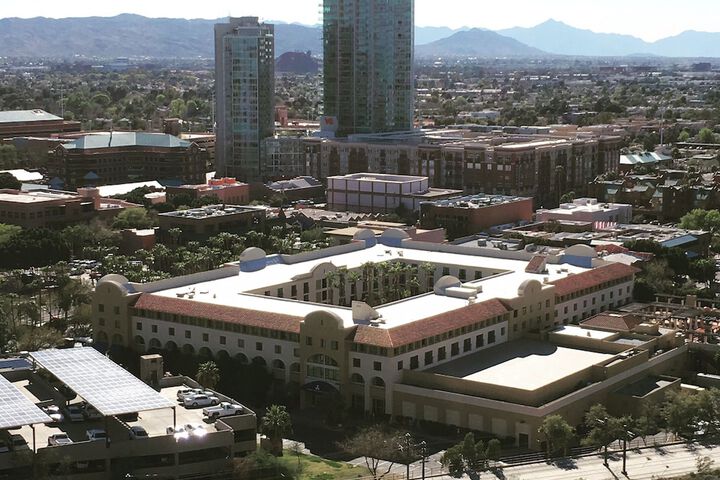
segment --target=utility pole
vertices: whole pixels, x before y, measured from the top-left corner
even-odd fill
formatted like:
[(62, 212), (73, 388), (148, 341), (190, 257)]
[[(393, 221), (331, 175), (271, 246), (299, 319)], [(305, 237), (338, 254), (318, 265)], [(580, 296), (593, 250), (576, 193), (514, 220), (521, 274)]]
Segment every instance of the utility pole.
[(427, 452), (427, 445), (425, 441), (421, 441), (420, 444), (421, 453), (422, 457), (422, 480), (425, 480), (425, 467)]

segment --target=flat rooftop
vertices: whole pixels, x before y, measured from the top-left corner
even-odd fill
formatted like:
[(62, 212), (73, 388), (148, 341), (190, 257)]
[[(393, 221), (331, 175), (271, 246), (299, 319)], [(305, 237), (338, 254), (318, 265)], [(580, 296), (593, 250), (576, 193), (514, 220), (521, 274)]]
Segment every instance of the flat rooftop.
[(80, 198), (79, 196), (71, 193), (57, 192), (46, 190), (39, 191), (31, 191), (14, 194), (15, 193), (4, 193), (0, 192), (0, 202), (16, 203), (21, 204), (28, 204), (50, 202), (60, 200), (67, 200)]
[(404, 175), (383, 174), (367, 173), (356, 173), (345, 175), (328, 177), (328, 180), (332, 179), (339, 180), (352, 180), (372, 182), (399, 183), (405, 183), (421, 181), (427, 181), (428, 177)]
[(614, 355), (558, 346), (550, 343), (523, 339), (502, 344), (436, 367), (427, 371), (429, 372), (473, 381), (522, 390), (533, 391), (612, 358)]
[(616, 332), (609, 332), (587, 328), (582, 328), (575, 325), (563, 325), (552, 331), (555, 334), (588, 338), (599, 340), (603, 340), (618, 334)]
[(438, 207), (475, 209), (487, 207), (495, 205), (524, 201), (533, 199), (527, 197), (481, 194), (463, 196), (426, 202)]
[(39, 109), (33, 110), (0, 111), (0, 124), (7, 123), (21, 123), (45, 121), (62, 121), (62, 118)]
[(245, 206), (217, 205), (206, 206), (206, 207), (162, 213), (158, 216), (164, 217), (183, 218), (202, 220), (202, 219), (229, 216), (266, 210), (263, 207), (257, 208)]
[[(518, 288), (524, 281), (534, 279), (542, 283), (546, 277), (551, 282), (589, 269), (566, 264), (548, 266), (548, 272), (543, 274), (526, 273), (525, 269), (530, 259), (522, 260), (485, 256), (481, 250), (468, 248), (467, 253), (459, 254), (427, 249), (411, 249), (378, 245), (345, 253), (324, 256), (294, 264), (284, 263), (280, 257), (268, 257), (268, 265), (261, 270), (233, 275), (230, 270), (227, 277), (154, 291), (150, 288), (142, 290), (157, 296), (174, 298), (189, 291), (196, 292), (191, 301), (284, 314), (291, 313), (298, 316), (322, 309), (338, 314), (348, 327), (354, 325), (351, 308), (317, 304), (248, 293), (269, 290), (274, 286), (301, 279), (319, 265), (330, 262), (335, 266), (358, 269), (367, 262), (376, 263), (399, 261), (417, 264), (430, 263), (439, 267), (454, 266), (465, 269), (469, 278), (473, 278), (475, 270), (493, 271), (494, 275), (465, 283), (482, 286), (482, 291), (477, 294), (476, 302), (498, 298), (515, 297)], [(427, 293), (375, 308), (386, 322), (379, 328), (391, 328), (424, 318), (465, 307), (469, 304), (465, 299)]]

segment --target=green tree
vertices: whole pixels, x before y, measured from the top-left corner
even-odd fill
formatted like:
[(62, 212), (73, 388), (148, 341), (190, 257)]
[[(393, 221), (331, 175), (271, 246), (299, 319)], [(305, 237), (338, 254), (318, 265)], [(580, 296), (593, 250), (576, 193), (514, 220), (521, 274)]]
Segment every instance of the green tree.
[(619, 422), (618, 419), (610, 416), (602, 404), (596, 404), (586, 413), (584, 423), (589, 432), (582, 441), (583, 444), (590, 446), (597, 446), (604, 447), (604, 457), (606, 466), (608, 463), (608, 445), (618, 439), (621, 435)]
[(117, 230), (128, 229), (143, 229), (152, 227), (155, 223), (153, 218), (148, 215), (148, 211), (144, 208), (129, 208), (119, 213), (113, 222), (112, 227)]
[(537, 432), (545, 437), (546, 445), (546, 449), (548, 456), (567, 455), (567, 450), (574, 436), (574, 430), (561, 415), (555, 415), (546, 416)]
[(486, 445), (482, 440), (476, 441), (473, 433), (468, 433), (462, 442), (451, 447), (444, 453), (440, 460), (441, 464), (448, 469), (450, 475), (455, 478), (460, 478), (467, 474), (472, 478), (477, 476), (480, 472), (485, 471), (489, 468), (489, 459), (498, 460), (500, 455), (500, 444), (497, 439), (493, 439)]
[(4, 224), (0, 224), (0, 246), (4, 244), (12, 238), (22, 232), (22, 227), (14, 225)]
[(560, 203), (569, 203), (574, 201), (576, 197), (576, 196), (575, 192), (571, 191), (564, 194), (560, 197)]
[(682, 228), (694, 230), (705, 230), (710, 232), (714, 235), (720, 231), (720, 211), (716, 210), (694, 209), (680, 219), (680, 227)]
[(678, 136), (677, 140), (678, 142), (683, 143), (688, 142), (689, 138), (690, 140), (690, 135), (688, 131), (686, 130), (682, 130)]
[(0, 173), (0, 189), (7, 189), (20, 190), (21, 186), (22, 186), (21, 182), (16, 179), (12, 174), (4, 172), (6, 173)]
[(272, 405), (267, 408), (261, 423), (261, 432), (267, 436), (271, 445), (273, 455), (282, 456), (282, 441), (284, 436), (292, 433), (292, 423), (290, 415), (287, 411), (286, 407), (281, 405)]
[(707, 143), (705, 144), (715, 143), (716, 140), (714, 132), (710, 129), (708, 128), (705, 128), (701, 129), (698, 135), (698, 139), (700, 143)]
[(212, 361), (208, 361), (200, 364), (196, 375), (197, 382), (207, 389), (214, 389), (220, 381), (220, 371), (216, 363)]

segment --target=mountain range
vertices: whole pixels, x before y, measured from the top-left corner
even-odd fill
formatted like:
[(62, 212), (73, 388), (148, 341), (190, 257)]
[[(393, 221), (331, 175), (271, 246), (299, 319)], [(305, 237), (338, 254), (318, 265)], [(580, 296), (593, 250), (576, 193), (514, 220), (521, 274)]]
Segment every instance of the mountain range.
[[(88, 57), (141, 57), (174, 58), (213, 57), (213, 25), (221, 20), (149, 18), (131, 14), (124, 14), (113, 17), (97, 17), (54, 19), (39, 17), (28, 19), (10, 18), (0, 19), (0, 56), (73, 58), (77, 56)], [(626, 56), (648, 55), (674, 57), (720, 57), (720, 33), (689, 31), (651, 43), (630, 35), (598, 33), (573, 27), (558, 21), (550, 20), (530, 28), (517, 27), (494, 32), (480, 28), (415, 27), (416, 56), (471, 56), (475, 57), (568, 55), (577, 56)], [(322, 27), (275, 22), (276, 38), (276, 57), (288, 52), (310, 52), (314, 55), (322, 54)]]

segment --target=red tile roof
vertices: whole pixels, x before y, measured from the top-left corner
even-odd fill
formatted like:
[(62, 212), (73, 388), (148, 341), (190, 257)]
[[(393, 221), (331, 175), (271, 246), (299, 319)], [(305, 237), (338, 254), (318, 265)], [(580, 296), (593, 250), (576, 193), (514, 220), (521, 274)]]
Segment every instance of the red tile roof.
[(562, 296), (566, 295), (597, 286), (606, 282), (617, 280), (626, 277), (631, 276), (640, 271), (639, 269), (620, 263), (612, 263), (608, 265), (600, 267), (581, 273), (572, 275), (549, 283), (555, 286), (555, 295)]
[(293, 333), (300, 333), (300, 323), (304, 317), (227, 306), (178, 298), (166, 297), (145, 293), (140, 296), (134, 307), (138, 309), (143, 309), (160, 312), (221, 321), (261, 328), (265, 328)]
[(511, 309), (499, 300), (493, 299), (434, 316), (426, 318), (393, 328), (387, 329), (363, 325), (359, 326), (353, 340), (358, 343), (390, 348), (406, 345), (417, 341), (486, 320), (508, 313)]
[(624, 247), (614, 244), (604, 244), (602, 245), (596, 245), (595, 250), (599, 253), (605, 251), (609, 254), (627, 253), (630, 250)]
[(628, 314), (624, 315), (599, 314), (586, 320), (581, 323), (582, 326), (591, 327), (606, 330), (621, 332), (629, 332), (642, 323), (643, 323), (643, 319), (637, 316)]
[(543, 273), (546, 267), (546, 257), (542, 255), (535, 255), (530, 261), (526, 267), (525, 270), (526, 273), (533, 273), (538, 274)]

